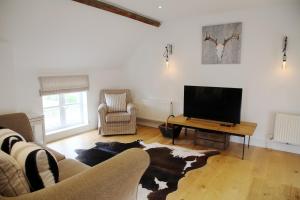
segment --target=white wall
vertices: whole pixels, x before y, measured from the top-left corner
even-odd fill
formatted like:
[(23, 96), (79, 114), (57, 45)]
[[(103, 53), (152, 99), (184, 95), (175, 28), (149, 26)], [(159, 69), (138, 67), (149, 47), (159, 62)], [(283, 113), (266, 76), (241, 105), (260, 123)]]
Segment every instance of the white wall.
[(98, 97), (100, 89), (105, 88), (118, 88), (122, 87), (124, 82), (123, 75), (120, 68), (147, 32), (155, 30), (152, 27), (120, 16), (68, 0), (0, 0), (0, 90), (1, 94), (0, 107), (0, 113), (17, 112), (27, 112), (42, 113), (42, 102), (39, 93), (39, 89), (38, 76), (47, 75), (58, 75), (89, 74), (90, 80), (90, 89), (88, 93), (88, 104), (90, 128), (95, 128), (97, 124), (97, 112), (99, 97)]
[(9, 43), (0, 39), (0, 64), (1, 68), (0, 73), (0, 92), (1, 90), (0, 110), (3, 112), (13, 112), (16, 110), (15, 105), (16, 107), (15, 100), (16, 100), (15, 95), (15, 81), (14, 73), (13, 60), (12, 49)]
[[(253, 144), (263, 146), (267, 145), (268, 134), (273, 133), (274, 112), (283, 112), (300, 113), (300, 81), (299, 77), (300, 71), (300, 28), (299, 24), (300, 16), (300, 3), (288, 5), (277, 7), (271, 6), (267, 9), (253, 9), (216, 15), (201, 16), (170, 21), (164, 23), (160, 31), (152, 34), (140, 46), (131, 58), (125, 71), (128, 76), (128, 86), (133, 89), (134, 98), (139, 106), (139, 116), (144, 118), (165, 120), (168, 115), (169, 108), (168, 103), (171, 99), (175, 102), (175, 110), (177, 114), (182, 113), (183, 97), (183, 88), (184, 84), (229, 87), (240, 87), (244, 88), (242, 111), (242, 120), (257, 122), (258, 126), (253, 139)], [(201, 65), (201, 50), (202, 26), (226, 23), (239, 22), (243, 23), (241, 64), (235, 65)], [(288, 71), (281, 71), (282, 52), (282, 39), (285, 34), (289, 37), (288, 56)], [(174, 44), (174, 53), (171, 57), (170, 68), (166, 69), (163, 58), (164, 46), (168, 43)]]
[[(300, 17), (300, 3), (290, 5), (287, 0), (286, 6), (272, 6), (268, 9), (251, 9), (237, 12), (225, 13), (203, 16), (188, 17), (164, 22), (162, 27), (158, 29), (138, 22), (68, 0), (0, 0), (0, 7), (0, 113), (4, 113), (17, 111), (24, 112), (42, 112), (41, 98), (38, 93), (39, 86), (37, 76), (44, 75), (89, 74), (91, 87), (88, 96), (90, 127), (95, 128), (97, 120), (98, 93), (101, 88), (128, 87), (132, 89), (134, 98), (139, 107), (139, 116), (155, 120), (164, 120), (168, 115), (170, 99), (174, 101), (175, 111), (178, 114), (182, 112), (183, 88), (184, 84), (236, 87), (244, 88), (242, 120), (258, 122), (258, 127), (253, 140), (256, 145), (266, 146), (268, 135), (273, 132), (274, 113), (278, 111), (285, 112), (300, 113), (299, 71), (300, 33), (299, 21)], [(242, 48), (242, 63), (238, 65), (201, 65), (201, 26), (208, 25), (226, 23), (239, 21), (243, 23)], [(281, 52), (282, 38), (284, 34), (289, 35), (288, 58), (288, 70), (283, 72), (280, 68), (282, 56)], [(164, 51), (164, 46), (171, 42), (174, 46), (174, 53), (171, 57), (170, 69), (166, 69), (162, 55)], [(286, 150), (291, 151), (292, 147), (288, 146)]]

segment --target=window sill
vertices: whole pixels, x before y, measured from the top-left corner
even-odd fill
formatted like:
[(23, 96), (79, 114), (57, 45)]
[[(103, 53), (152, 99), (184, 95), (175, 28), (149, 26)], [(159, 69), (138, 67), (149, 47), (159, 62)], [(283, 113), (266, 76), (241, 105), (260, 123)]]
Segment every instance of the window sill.
[(45, 137), (46, 143), (52, 142), (55, 141), (68, 137), (76, 135), (84, 132), (89, 130), (89, 126), (88, 123), (83, 124), (70, 127), (57, 130), (49, 132), (46, 133)]
[(83, 123), (85, 124), (81, 124), (77, 125), (64, 128), (59, 129), (52, 131), (46, 132), (46, 136), (49, 135), (57, 134), (62, 132), (69, 131), (74, 129), (81, 128), (89, 125), (87, 124), (89, 123)]

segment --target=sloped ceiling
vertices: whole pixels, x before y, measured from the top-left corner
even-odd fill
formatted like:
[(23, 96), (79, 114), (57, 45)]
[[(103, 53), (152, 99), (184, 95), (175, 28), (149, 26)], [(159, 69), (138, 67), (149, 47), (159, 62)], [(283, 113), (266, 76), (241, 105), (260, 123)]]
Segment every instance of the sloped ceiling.
[[(197, 15), (206, 15), (210, 14), (226, 12), (249, 9), (259, 7), (267, 7), (271, 5), (275, 5), (284, 4), (289, 2), (299, 3), (299, 0), (107, 0), (104, 2), (112, 3), (132, 10), (141, 13), (145, 15), (163, 21), (170, 20), (182, 17), (187, 17)], [(163, 8), (158, 9), (159, 4)]]
[[(118, 68), (124, 66), (140, 42), (147, 39), (147, 35), (160, 30), (160, 28), (153, 27), (112, 13), (88, 6), (69, 0), (0, 0), (0, 39), (5, 41), (13, 47), (14, 61), (16, 68), (36, 68), (40, 69), (49, 68)], [(184, 1), (180, 0), (109, 0), (108, 2), (135, 11), (144, 15), (162, 21), (163, 25), (168, 20), (194, 15), (209, 14), (216, 12), (224, 12), (233, 10), (267, 6), (271, 4), (281, 4), (287, 1), (293, 1), (297, 2), (300, 0), (228, 0), (220, 2), (220, 0), (188, 0)], [(158, 5), (162, 5), (163, 9), (158, 9)]]
[(104, 11), (69, 0), (0, 0), (0, 39), (11, 44), (14, 50), (14, 61), (16, 68), (33, 68), (42, 69), (52, 68), (56, 69), (65, 68), (115, 68), (122, 67), (123, 64), (132, 53), (141, 40), (143, 40), (149, 32), (156, 31), (157, 28)]

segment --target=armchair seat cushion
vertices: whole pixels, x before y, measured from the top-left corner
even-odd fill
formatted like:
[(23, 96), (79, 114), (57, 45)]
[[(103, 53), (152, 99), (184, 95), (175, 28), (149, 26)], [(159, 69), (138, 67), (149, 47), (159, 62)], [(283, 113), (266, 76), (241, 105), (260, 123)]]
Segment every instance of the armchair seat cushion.
[(120, 122), (129, 122), (131, 118), (131, 114), (127, 112), (116, 112), (112, 113), (107, 113), (106, 117), (106, 121), (107, 123)]

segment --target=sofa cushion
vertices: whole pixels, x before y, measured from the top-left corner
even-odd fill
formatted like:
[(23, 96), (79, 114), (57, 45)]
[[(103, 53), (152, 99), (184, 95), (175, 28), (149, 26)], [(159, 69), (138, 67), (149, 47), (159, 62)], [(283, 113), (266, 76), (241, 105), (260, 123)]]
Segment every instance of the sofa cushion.
[(125, 112), (126, 110), (126, 93), (121, 93), (123, 94), (105, 94), (105, 98), (108, 109), (108, 112)]
[(12, 148), (15, 143), (21, 141), (25, 141), (24, 137), (19, 134), (16, 132), (9, 129), (7, 129), (3, 128), (5, 129), (0, 129), (0, 144), (1, 150), (8, 154), (10, 154), (10, 152)]
[(59, 162), (58, 161), (59, 173), (60, 171), (59, 181), (61, 181), (73, 176), (86, 170), (90, 168), (91, 167), (85, 164), (72, 159), (65, 159)]
[(107, 123), (118, 122), (129, 122), (131, 117), (130, 113), (124, 112), (118, 112), (114, 113), (108, 113), (106, 116), (106, 121)]
[(2, 151), (0, 151), (0, 195), (8, 197), (18, 196), (24, 194), (31, 192), (30, 191), (29, 186), (27, 182), (24, 174), (21, 168), (17, 162), (13, 157)]
[(45, 149), (33, 143), (22, 142), (18, 142), (12, 147), (11, 154), (16, 160), (22, 168), (27, 178), (30, 185), (32, 191), (36, 191), (43, 188), (53, 185), (58, 182), (59, 176), (58, 166), (56, 161), (55, 156)]

